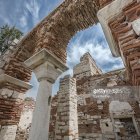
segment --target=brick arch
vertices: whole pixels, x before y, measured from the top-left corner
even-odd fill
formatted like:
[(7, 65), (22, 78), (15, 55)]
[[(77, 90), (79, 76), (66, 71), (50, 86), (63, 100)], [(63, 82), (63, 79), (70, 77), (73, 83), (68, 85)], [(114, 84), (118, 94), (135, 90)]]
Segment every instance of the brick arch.
[(98, 21), (97, 16), (96, 16), (99, 9), (104, 7), (106, 5), (112, 1), (113, 0), (87, 0), (89, 1), (81, 0), (66, 0), (58, 7), (48, 16), (44, 19), (30, 32), (18, 43), (16, 50), (11, 54), (10, 55), (6, 60), (5, 64), (3, 65), (2, 69), (4, 73), (21, 80), (26, 81), (26, 82), (30, 80), (31, 71), (27, 68), (24, 66), (23, 62), (33, 55), (35, 53), (44, 48), (45, 48), (51, 53), (58, 57), (61, 61), (66, 62), (66, 48), (69, 41), (78, 31), (85, 29), (97, 23)]

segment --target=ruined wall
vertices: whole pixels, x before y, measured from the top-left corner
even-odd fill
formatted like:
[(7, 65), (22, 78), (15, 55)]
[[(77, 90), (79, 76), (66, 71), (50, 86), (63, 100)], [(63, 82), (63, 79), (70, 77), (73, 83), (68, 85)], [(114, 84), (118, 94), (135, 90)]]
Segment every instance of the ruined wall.
[[(93, 59), (92, 61), (90, 54), (85, 54), (81, 59), (82, 61), (75, 68), (76, 72), (74, 72), (74, 77), (80, 77), (75, 80), (74, 78), (66, 77), (60, 81), (60, 89), (57, 95), (52, 98), (51, 107), (51, 111), (49, 133), (49, 140), (64, 139), (64, 137), (68, 139), (77, 139), (72, 136), (79, 136), (79, 140), (85, 140), (83, 139), (94, 140), (110, 139), (114, 140), (121, 135), (126, 137), (130, 139), (138, 140), (139, 138), (138, 134), (140, 130), (140, 99), (139, 92), (137, 95), (137, 90), (132, 88), (126, 77), (126, 70), (124, 69), (114, 71), (103, 74), (97, 73), (95, 71), (95, 75), (85, 75), (80, 71), (85, 69), (83, 68), (89, 66), (88, 64), (93, 64), (92, 67), (88, 67), (88, 73), (92, 73), (93, 69), (100, 72), (100, 70)], [(26, 135), (28, 138), (28, 131), (24, 132), (19, 130), (18, 128), (17, 136), (17, 140), (22, 137), (23, 139), (24, 140)], [(78, 118), (78, 125), (76, 125), (76, 115)], [(90, 58), (90, 61), (87, 62), (87, 58)], [(82, 75), (81, 77), (77, 76), (80, 73)], [(68, 120), (72, 120), (69, 122), (68, 124)], [(23, 132), (24, 134), (24, 139), (23, 136)], [(105, 93), (102, 91), (106, 91)], [(130, 133), (132, 136), (131, 138)], [(115, 89), (115, 91), (112, 90)]]
[(74, 76), (77, 80), (82, 78), (85, 77), (91, 76), (94, 75), (102, 74), (102, 72), (97, 66), (95, 61), (94, 61), (89, 53), (85, 53), (87, 54), (84, 54), (84, 56), (80, 58), (80, 63), (74, 67), (73, 72), (74, 72)]
[[(136, 120), (138, 122), (137, 125), (139, 127), (140, 112), (140, 108), (138, 103), (138, 99), (133, 96), (134, 92), (133, 90), (132, 92), (130, 87), (129, 87), (124, 79), (121, 79), (123, 74), (124, 74), (124, 70), (118, 70), (120, 71), (115, 71), (113, 75), (113, 73), (104, 74), (100, 76), (95, 77), (93, 76), (86, 79), (82, 79), (78, 81), (77, 82), (78, 105), (78, 119), (79, 127), (78, 125), (79, 131), (79, 136), (81, 140), (86, 139), (94, 139), (101, 138), (99, 139), (106, 138), (115, 139), (114, 126), (111, 116), (109, 108), (110, 103), (113, 101), (119, 101), (128, 103), (132, 108), (131, 110), (124, 110), (128, 113), (124, 114), (125, 117), (129, 116), (129, 112), (133, 112)], [(116, 95), (115, 91), (113, 94), (113, 91), (109, 94), (102, 92), (105, 90), (110, 89), (112, 90), (113, 88), (122, 91), (124, 90), (123, 94), (118, 92)], [(111, 84), (110, 79), (114, 79), (114, 77), (116, 77), (115, 82), (112, 82), (112, 86), (110, 87)], [(120, 111), (121, 116), (123, 113), (123, 111)], [(104, 90), (99, 90), (99, 89), (103, 89)], [(137, 133), (135, 136), (137, 137)], [(118, 107), (120, 108), (119, 104)], [(124, 89), (125, 86), (125, 91)]]
[[(26, 76), (31, 72), (26, 69), (25, 70), (25, 66), (19, 63), (18, 65), (15, 65), (14, 60), (16, 59), (11, 59), (11, 54), (15, 52), (17, 48), (16, 45), (17, 47), (18, 40), (15, 39), (11, 44), (11, 46), (6, 50), (4, 54), (0, 56), (0, 125), (1, 127), (0, 132), (0, 136), (2, 140), (15, 140), (16, 133), (17, 129), (17, 126), (19, 122), (22, 108), (23, 108), (23, 102), (25, 93), (30, 87), (30, 85), (29, 84), (19, 80), (17, 79), (21, 79), (18, 77), (24, 77), (24, 81), (28, 81)], [(9, 71), (5, 71), (4, 66), (7, 65), (8, 63), (9, 68), (11, 68), (11, 64), (13, 69), (8, 72)], [(10, 61), (9, 65), (8, 62), (8, 61)], [(17, 78), (12, 78), (15, 77)]]
[(23, 106), (24, 94), (22, 93), (20, 93), (14, 90), (10, 90), (5, 88), (4, 90), (4, 88), (0, 90), (0, 125), (16, 125), (18, 122), (20, 118), (20, 112), (21, 114), (20, 108), (21, 110)]
[(27, 140), (29, 137), (29, 133), (32, 121), (33, 113), (35, 107), (35, 103), (34, 99), (30, 98), (25, 98), (23, 107), (20, 119), (18, 126), (18, 128), (16, 134), (16, 139), (14, 140)]
[(61, 139), (68, 140), (78, 140), (78, 126), (77, 109), (77, 101), (76, 86), (76, 82), (75, 78), (70, 78), (69, 76), (65, 76), (64, 79), (61, 79), (60, 84), (60, 88), (58, 98), (57, 116), (56, 120), (55, 133), (55, 140), (63, 140)]
[(52, 98), (51, 105), (50, 121), (49, 132), (49, 140), (54, 140), (55, 138), (55, 130), (56, 122), (57, 114), (58, 100), (58, 92), (57, 95), (56, 95)]
[(12, 56), (15, 52), (16, 53), (19, 48), (17, 45), (19, 41), (20, 40), (15, 39), (12, 43), (10, 47), (8, 49), (4, 54), (0, 56), (0, 74), (6, 73), (5, 74), (9, 75), (18, 79), (23, 79), (23, 81), (28, 82), (30, 80), (31, 76), (31, 70), (26, 67), (21, 61), (22, 59), (22, 55), (25, 54), (23, 55), (28, 55), (27, 51), (26, 53), (25, 51), (21, 56), (20, 54), (20, 58), (18, 60), (17, 58)]
[(113, 36), (116, 42), (117, 43), (121, 54), (124, 59), (126, 67), (128, 74), (128, 78), (132, 81), (133, 85), (135, 85), (139, 86), (140, 84), (140, 62), (139, 64), (140, 58), (140, 49), (139, 44), (140, 46), (140, 40), (139, 38), (140, 34), (139, 30), (140, 24), (140, 18), (139, 20), (140, 12), (140, 3), (138, 0), (134, 0), (134, 1), (124, 8), (122, 12), (117, 16), (112, 19), (109, 23), (110, 28), (112, 31)]
[[(79, 139), (83, 140), (84, 139), (106, 139), (104, 138), (116, 139), (116, 134), (118, 138), (119, 137), (114, 131), (114, 124), (112, 116), (109, 107), (112, 101), (116, 101), (125, 102), (125, 103), (130, 105), (132, 109), (128, 109), (125, 114), (123, 109), (118, 113), (122, 114), (124, 113), (126, 118), (130, 115), (132, 119), (133, 114), (135, 119), (137, 123), (138, 130), (139, 128), (140, 110), (138, 101), (140, 100), (139, 96), (136, 96), (139, 94), (138, 90), (133, 89), (129, 83), (127, 82), (126, 73), (125, 69), (121, 69), (103, 74), (97, 74), (90, 76), (86, 75), (79, 78), (77, 78), (77, 85), (78, 103), (77, 101), (78, 107), (77, 106), (78, 112), (78, 121)], [(84, 69), (84, 66), (87, 67), (87, 63), (83, 64), (85, 63), (80, 62), (80, 64), (78, 64), (74, 70), (76, 70), (76, 72), (74, 72), (74, 77), (77, 77), (78, 72), (77, 71), (81, 72), (81, 69)], [(138, 134), (134, 131), (132, 131), (136, 133), (132, 136), (136, 139), (138, 139)], [(130, 125), (134, 126), (133, 120), (132, 122), (131, 120)], [(92, 72), (92, 68), (88, 70)], [(85, 59), (87, 58), (85, 57), (81, 57)], [(97, 65), (95, 69), (98, 69)], [(118, 108), (122, 108), (119, 106), (118, 104)], [(115, 114), (117, 111), (114, 110)], [(95, 63), (93, 60), (91, 61)], [(120, 128), (119, 131), (121, 131)], [(131, 136), (131, 134), (128, 135)]]
[[(8, 125), (17, 124), (20, 118), (20, 115), (23, 104), (24, 97), (24, 93), (28, 90), (25, 88), (20, 86), (16, 86), (16, 84), (13, 84), (9, 82), (4, 82), (0, 84), (0, 125)], [(14, 40), (14, 41), (9, 48), (5, 53), (5, 54), (1, 56), (0, 61), (0, 74), (1, 74), (5, 73), (3, 67), (7, 62), (10, 58), (9, 57), (17, 48), (16, 49), (16, 45), (18, 41), (19, 40)], [(19, 70), (18, 67), (14, 66), (14, 70), (15, 69), (18, 71), (23, 70), (24, 75), (25, 75), (24, 71), (20, 64), (18, 64), (20, 68)], [(15, 72), (17, 71), (11, 71), (12, 74), (19, 74)], [(10, 65), (13, 63), (11, 62), (9, 65)], [(6, 74), (10, 74), (8, 73), (6, 71)], [(22, 75), (17, 75), (20, 76), (24, 76)]]
[(2, 88), (1, 90), (0, 88), (0, 125), (1, 127), (0, 132), (0, 136), (2, 139), (3, 140), (14, 140), (15, 138), (18, 122), (19, 122), (22, 108), (23, 107), (24, 93), (16, 91), (16, 88), (15, 90), (11, 90), (6, 88)]
[[(139, 102), (140, 98), (139, 93), (136, 89), (131, 87), (130, 83), (128, 83), (126, 76), (126, 70), (124, 69), (114, 71), (103, 74), (97, 73), (95, 72), (100, 70), (88, 52), (81, 58), (81, 62), (75, 66), (74, 71), (74, 77), (76, 77), (77, 100), (78, 132), (79, 136), (79, 140), (85, 140), (83, 139), (94, 140), (110, 139), (113, 140), (120, 137), (121, 134), (125, 138), (133, 139), (138, 140), (140, 136), (138, 136), (140, 129), (140, 109)], [(60, 97), (55, 99), (54, 107), (52, 106), (53, 115), (51, 115), (51, 118), (55, 118), (50, 123), (51, 128), (51, 135), (50, 140), (54, 140), (54, 133), (59, 134), (58, 139), (63, 139), (64, 134), (60, 130), (58, 131), (54, 126), (56, 126), (56, 121), (60, 121), (59, 125), (59, 129), (64, 128), (65, 124), (63, 123), (66, 118), (64, 113), (65, 101), (69, 98), (65, 94), (65, 90), (63, 90), (67, 88), (67, 82), (65, 81), (61, 87), (60, 85), (60, 93), (56, 96)], [(115, 107), (113, 113), (109, 107), (114, 103), (119, 103)], [(88, 68), (89, 75), (84, 73)], [(91, 64), (89, 63), (93, 64), (92, 67), (87, 67)], [(90, 58), (90, 61), (87, 61), (87, 58)], [(132, 128), (130, 132), (129, 130), (130, 126)], [(90, 73), (94, 70), (93, 74)], [(65, 96), (61, 96), (62, 93)], [(120, 119), (116, 119), (116, 115), (118, 118)], [(53, 107), (55, 110), (53, 112)], [(60, 118), (58, 120), (56, 118)], [(127, 124), (129, 125), (124, 125)], [(53, 123), (53, 127), (52, 126)]]

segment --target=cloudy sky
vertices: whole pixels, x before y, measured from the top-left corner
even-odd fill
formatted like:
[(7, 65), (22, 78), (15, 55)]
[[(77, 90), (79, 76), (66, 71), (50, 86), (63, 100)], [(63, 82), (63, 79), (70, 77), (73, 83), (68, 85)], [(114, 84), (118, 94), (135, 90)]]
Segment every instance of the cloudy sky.
[[(80, 58), (84, 53), (89, 52), (96, 61), (97, 65), (104, 71), (102, 72), (106, 72), (117, 69), (122, 68), (123, 66), (122, 60), (119, 58), (113, 58), (105, 38), (101, 27), (100, 24), (96, 25), (78, 33), (73, 37), (68, 45), (67, 50), (68, 55), (67, 56), (67, 65), (70, 69), (61, 76), (62, 77), (66, 74), (71, 74), (72, 76), (72, 68), (78, 63), (79, 63)], [(63, 0), (0, 0), (0, 26), (3, 26), (4, 24), (8, 24), (11, 26), (15, 26), (19, 29), (25, 34), (29, 31), (42, 19), (46, 16), (54, 9), (60, 4), (61, 4)], [(31, 81), (30, 81), (33, 86), (33, 88), (32, 89), (28, 91), (27, 95), (30, 96), (36, 97), (36, 95), (38, 87), (38, 83), (36, 79), (34, 74), (31, 75), (33, 75)], [(57, 91), (59, 87), (59, 78), (54, 85), (53, 88), (53, 93), (54, 95)]]

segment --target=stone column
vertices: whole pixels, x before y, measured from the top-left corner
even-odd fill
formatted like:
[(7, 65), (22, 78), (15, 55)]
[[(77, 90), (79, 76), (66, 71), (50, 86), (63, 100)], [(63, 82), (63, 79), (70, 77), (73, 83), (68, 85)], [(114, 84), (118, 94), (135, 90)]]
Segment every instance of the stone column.
[(52, 85), (60, 74), (66, 70), (67, 70), (67, 67), (57, 58), (48, 52), (47, 50), (43, 49), (43, 50), (33, 56), (25, 62), (26, 65), (32, 69), (35, 74), (37, 78), (39, 83), (39, 87), (37, 96), (36, 103), (35, 111), (34, 111), (32, 124), (31, 131), (29, 136), (29, 140), (48, 140), (49, 133), (48, 135), (49, 130), (50, 112), (50, 105), (52, 90)]
[(1, 74), (0, 77), (0, 140), (15, 140), (17, 128), (17, 126), (19, 122), (20, 117), (22, 109), (24, 97), (24, 93), (32, 86), (27, 83), (12, 77), (5, 74)]
[(57, 117), (56, 121), (55, 136), (55, 140), (78, 140), (78, 124), (77, 107), (77, 97), (76, 86), (76, 82), (75, 78), (71, 78), (68, 76), (65, 77), (65, 78), (60, 81), (60, 88), (58, 96), (58, 100)]

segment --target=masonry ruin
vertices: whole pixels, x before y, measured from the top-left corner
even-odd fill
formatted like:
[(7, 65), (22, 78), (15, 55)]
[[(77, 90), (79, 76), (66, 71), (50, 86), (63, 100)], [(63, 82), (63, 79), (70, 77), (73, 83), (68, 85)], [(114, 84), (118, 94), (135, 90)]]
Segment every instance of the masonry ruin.
[[(140, 78), (140, 18), (140, 0), (134, 0), (65, 0), (62, 4), (55, 9), (52, 13), (44, 19), (30, 32), (21, 40), (17, 44), (16, 48), (9, 48), (1, 58), (0, 61), (0, 140), (26, 140), (29, 136), (29, 140), (113, 140), (140, 140), (140, 96), (139, 92)], [(73, 70), (74, 74), (72, 77), (67, 76), (60, 80), (60, 89), (57, 95), (52, 98), (52, 85), (59, 76), (68, 69), (66, 66), (66, 48), (69, 41), (78, 31), (83, 30), (97, 23), (100, 23), (102, 27), (109, 46), (114, 57), (121, 57), (126, 68), (106, 73), (102, 73), (91, 56), (87, 52), (80, 60), (80, 64), (76, 65)], [(32, 121), (31, 130), (29, 125), (30, 133), (26, 132), (22, 135), (22, 115), (21, 115), (24, 103), (25, 94), (32, 86), (28, 83), (31, 77), (31, 72), (34, 72), (39, 83), (39, 87)], [(31, 108), (29, 115), (33, 111)], [(26, 118), (23, 114), (23, 119)]]

